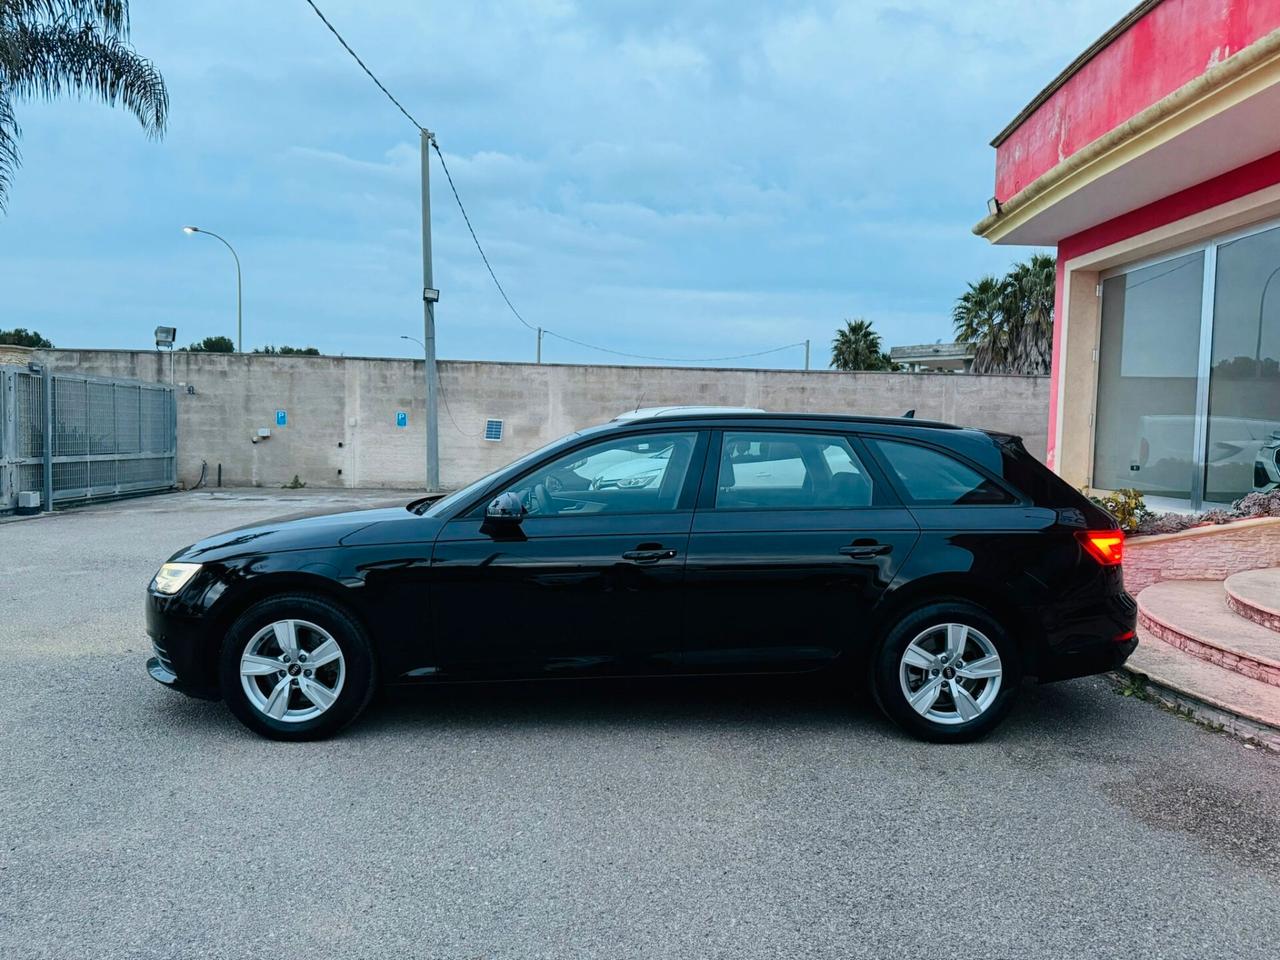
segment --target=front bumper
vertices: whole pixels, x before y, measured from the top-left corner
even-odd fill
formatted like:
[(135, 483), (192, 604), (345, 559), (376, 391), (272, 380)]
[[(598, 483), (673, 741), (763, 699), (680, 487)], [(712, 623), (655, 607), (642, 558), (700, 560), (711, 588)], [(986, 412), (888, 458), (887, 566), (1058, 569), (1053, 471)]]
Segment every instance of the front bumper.
[(182, 615), (178, 600), (148, 591), (146, 602), (146, 629), (151, 641), (153, 654), (146, 662), (147, 673), (157, 682), (188, 695), (203, 699), (221, 699), (217, 686), (215, 664), (208, 652), (199, 620)]
[(1137, 604), (1127, 592), (1121, 592), (1097, 600), (1049, 607), (1036, 612), (1043, 629), (1043, 642), (1034, 659), (1031, 671), (1042, 684), (1107, 672), (1119, 668), (1136, 649), (1138, 642), (1136, 636)]

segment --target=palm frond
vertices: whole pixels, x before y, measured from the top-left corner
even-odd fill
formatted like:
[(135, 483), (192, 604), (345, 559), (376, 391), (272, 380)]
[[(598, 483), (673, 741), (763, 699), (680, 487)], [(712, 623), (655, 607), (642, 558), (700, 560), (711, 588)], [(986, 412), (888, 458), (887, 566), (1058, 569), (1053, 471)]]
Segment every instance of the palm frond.
[(149, 136), (158, 137), (164, 132), (168, 111), (168, 94), (162, 77), (151, 61), (140, 56), (119, 36), (100, 34), (93, 23), (62, 20), (51, 24), (21, 23), (14, 28), (14, 43), (22, 55), (16, 64), (4, 67), (3, 87), (13, 97), (41, 97), (50, 99), (66, 94), (93, 95), (110, 105), (121, 105), (138, 119)]
[(7, 200), (8, 190), (14, 173), (20, 164), (20, 155), (17, 144), (20, 134), (20, 129), (13, 114), (11, 100), (4, 91), (0, 88), (0, 212), (7, 210)]
[(0, 0), (0, 24), (10, 23), (47, 21), (51, 22), (66, 21), (96, 24), (105, 35), (127, 36), (129, 28), (128, 0)]

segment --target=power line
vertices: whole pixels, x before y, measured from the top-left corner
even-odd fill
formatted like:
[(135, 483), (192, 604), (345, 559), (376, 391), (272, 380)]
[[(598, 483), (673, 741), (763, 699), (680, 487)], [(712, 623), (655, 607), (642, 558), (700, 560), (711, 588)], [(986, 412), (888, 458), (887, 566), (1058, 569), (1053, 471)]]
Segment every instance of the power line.
[(321, 11), (313, 0), (305, 0), (308, 4), (344, 48), (352, 57), (361, 68), (386, 96), (418, 130), (426, 130), (390, 92), (387, 88), (374, 74)]
[[(435, 151), (454, 198), (476, 248), (494, 284), (506, 305), (518, 322), (531, 331), (537, 332), (540, 328), (526, 320), (512, 302), (495, 272), (480, 241), (439, 146), (434, 135), (418, 122), (370, 69), (322, 12), (313, 0), (305, 0), (308, 4), (342, 46), (395, 107), (420, 131), (426, 134), (432, 147)], [(803, 341), (755, 352), (723, 357), (693, 358), (674, 358), (644, 355), (611, 349), (561, 334), (543, 327), (541, 333), (584, 348), (626, 358), (671, 363), (704, 363), (746, 359), (772, 354), (804, 345)]]
[(561, 340), (591, 349), (624, 357), (654, 361), (678, 363), (687, 362), (722, 362), (757, 357), (779, 352), (785, 350), (804, 346), (804, 340), (760, 351), (729, 356), (696, 358), (678, 358), (644, 355), (615, 350), (588, 343), (548, 330), (543, 329), (543, 333)]
[(472, 225), (470, 218), (458, 192), (439, 146), (433, 138), (431, 144), (436, 152), (454, 197), (475, 245), (495, 285), (506, 304), (518, 321), (528, 329), (536, 332), (538, 328), (524, 319), (520, 313), (512, 303), (495, 273)]

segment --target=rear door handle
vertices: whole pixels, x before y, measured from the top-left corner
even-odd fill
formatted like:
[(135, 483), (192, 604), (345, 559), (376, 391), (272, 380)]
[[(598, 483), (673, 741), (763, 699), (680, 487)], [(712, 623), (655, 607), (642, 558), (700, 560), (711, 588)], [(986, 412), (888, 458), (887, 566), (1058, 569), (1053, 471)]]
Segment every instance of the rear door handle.
[(888, 544), (864, 543), (846, 546), (839, 549), (840, 554), (857, 559), (866, 559), (891, 553), (892, 546)]
[(676, 557), (677, 551), (673, 549), (660, 549), (641, 549), (626, 552), (622, 554), (622, 558), (639, 563), (651, 563)]

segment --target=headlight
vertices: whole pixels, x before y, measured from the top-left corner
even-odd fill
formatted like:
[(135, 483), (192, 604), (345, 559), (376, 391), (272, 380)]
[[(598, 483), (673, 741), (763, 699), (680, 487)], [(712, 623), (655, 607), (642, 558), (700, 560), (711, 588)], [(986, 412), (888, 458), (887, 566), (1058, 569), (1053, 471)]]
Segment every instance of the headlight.
[(658, 471), (629, 478), (624, 478), (617, 481), (618, 488), (632, 488), (643, 487), (653, 482), (659, 475)]
[(163, 565), (153, 579), (151, 586), (156, 592), (166, 595), (174, 595), (181, 591), (202, 566), (200, 564), (192, 563), (171, 562)]

